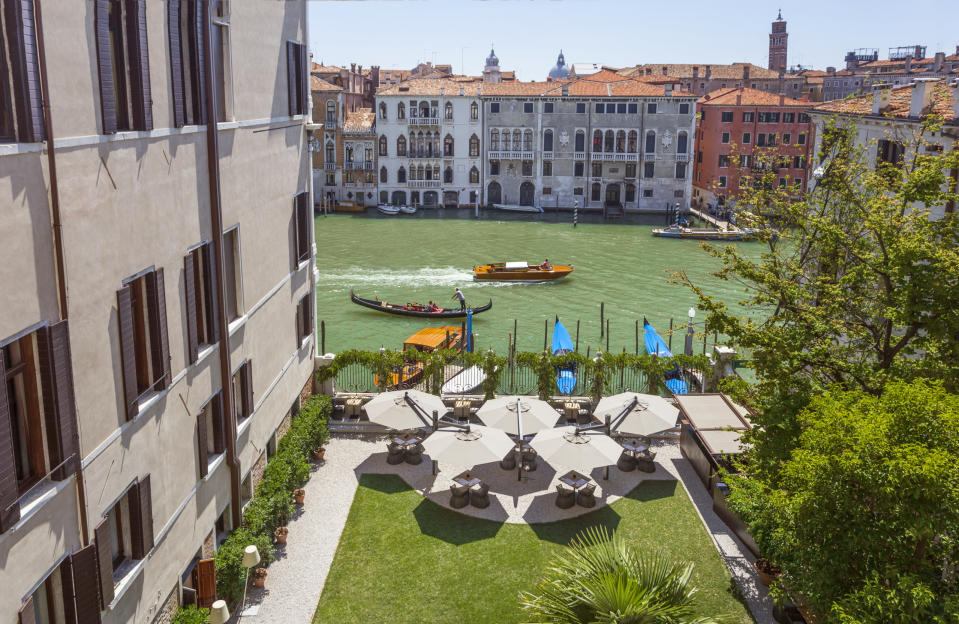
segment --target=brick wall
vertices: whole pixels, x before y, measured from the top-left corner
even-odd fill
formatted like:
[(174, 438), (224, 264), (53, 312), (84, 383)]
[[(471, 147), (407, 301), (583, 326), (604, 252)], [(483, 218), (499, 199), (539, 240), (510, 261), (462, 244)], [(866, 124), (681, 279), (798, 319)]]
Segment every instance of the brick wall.
[(179, 607), (179, 595), (178, 586), (175, 586), (157, 612), (152, 621), (152, 624), (169, 624), (172, 620), (175, 613)]
[(215, 531), (211, 531), (208, 535), (204, 540), (202, 548), (202, 554), (203, 558), (213, 558), (215, 554)]
[(257, 459), (251, 469), (251, 483), (254, 492), (256, 489), (263, 476), (267, 462), (267, 458), (264, 451)]
[(278, 426), (276, 432), (277, 442), (279, 442), (285, 435), (290, 428), (292, 421), (292, 415), (288, 412), (284, 417), (281, 422)]

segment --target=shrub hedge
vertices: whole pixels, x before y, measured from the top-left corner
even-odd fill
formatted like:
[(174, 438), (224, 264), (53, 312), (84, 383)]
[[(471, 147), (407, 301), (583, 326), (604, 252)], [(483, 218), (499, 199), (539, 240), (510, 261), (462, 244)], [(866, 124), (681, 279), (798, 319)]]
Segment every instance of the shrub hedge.
[(251, 544), (256, 545), (261, 555), (261, 566), (269, 565), (274, 559), (273, 530), (287, 523), (293, 512), (292, 492), (306, 482), (310, 473), (310, 462), (313, 450), (329, 441), (327, 422), (331, 408), (330, 397), (323, 395), (313, 395), (303, 405), (299, 413), (293, 418), (290, 429), (278, 444), (277, 453), (269, 460), (255, 493), (244, 512), (242, 526), (236, 529), (219, 548), (215, 556), (217, 596), (233, 606), (242, 596), (245, 576), (242, 559), (245, 547)]

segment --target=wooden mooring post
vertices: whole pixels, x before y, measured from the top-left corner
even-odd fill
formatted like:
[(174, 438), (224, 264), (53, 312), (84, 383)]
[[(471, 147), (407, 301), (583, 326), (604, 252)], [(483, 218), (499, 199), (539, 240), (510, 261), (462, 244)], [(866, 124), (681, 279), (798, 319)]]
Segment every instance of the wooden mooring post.
[(671, 317), (670, 320), (669, 330), (668, 343), (668, 347), (671, 353), (672, 352), (673, 324), (673, 317)]
[(513, 339), (513, 344), (514, 352), (516, 347), (518, 336), (518, 334), (517, 319), (514, 318)]
[(543, 350), (545, 351), (547, 350), (548, 338), (548, 319), (544, 319), (544, 345)]
[(635, 355), (638, 355), (639, 349), (639, 321), (637, 318), (635, 321)]
[(601, 334), (600, 336), (601, 340), (604, 336), (605, 320), (604, 306), (605, 306), (604, 302), (601, 302), (600, 307), (600, 324)]
[(321, 354), (326, 354), (325, 342), (326, 338), (325, 321), (321, 319), (320, 326), (321, 348)]
[(576, 329), (576, 333), (575, 350), (578, 354), (579, 337), (580, 333), (580, 321), (581, 320), (577, 319)]
[(606, 351), (609, 352), (610, 348), (610, 340), (609, 323), (609, 319), (606, 319), (606, 334), (605, 332), (606, 340)]

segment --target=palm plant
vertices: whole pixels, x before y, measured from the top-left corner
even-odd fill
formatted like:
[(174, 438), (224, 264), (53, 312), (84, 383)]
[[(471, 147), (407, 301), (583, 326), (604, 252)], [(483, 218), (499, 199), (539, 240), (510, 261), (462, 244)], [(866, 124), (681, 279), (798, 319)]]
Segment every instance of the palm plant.
[(697, 589), (689, 585), (693, 564), (674, 562), (666, 553), (656, 552), (637, 554), (618, 536), (612, 535), (603, 527), (590, 527), (571, 541), (569, 547), (550, 561), (544, 579), (538, 584), (536, 593), (524, 592), (520, 595), (521, 606), (527, 613), (530, 622), (557, 624), (714, 624), (715, 619), (694, 616), (694, 598)]

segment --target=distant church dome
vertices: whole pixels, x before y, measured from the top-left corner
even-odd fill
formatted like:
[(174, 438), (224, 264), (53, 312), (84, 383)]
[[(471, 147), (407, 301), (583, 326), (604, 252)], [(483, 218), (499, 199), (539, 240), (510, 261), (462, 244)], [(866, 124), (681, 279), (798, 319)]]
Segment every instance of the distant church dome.
[(491, 47), (491, 51), (489, 56), (486, 60), (486, 66), (490, 67), (499, 65), (499, 60), (496, 56), (494, 51)]
[(570, 71), (568, 67), (566, 67), (565, 60), (563, 53), (560, 50), (556, 65), (549, 72), (549, 78), (554, 79), (563, 79), (568, 78)]

